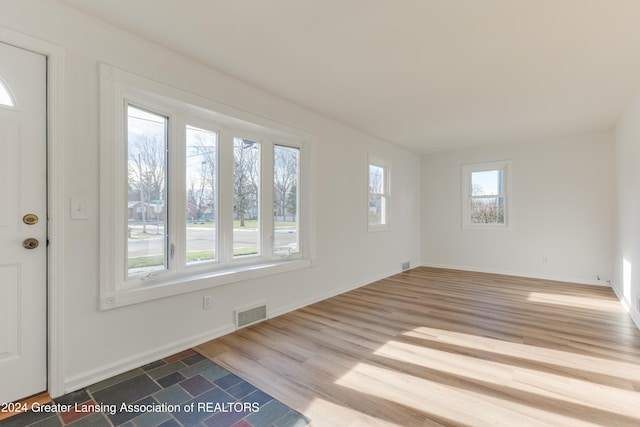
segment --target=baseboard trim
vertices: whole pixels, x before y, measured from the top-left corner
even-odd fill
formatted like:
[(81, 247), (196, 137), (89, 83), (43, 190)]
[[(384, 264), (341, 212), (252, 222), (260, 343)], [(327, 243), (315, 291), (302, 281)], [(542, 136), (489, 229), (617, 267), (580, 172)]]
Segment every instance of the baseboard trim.
[(603, 286), (611, 288), (621, 304), (639, 330), (640, 330), (640, 313), (633, 309), (620, 293), (618, 289), (611, 283), (603, 283), (595, 281), (591, 282), (574, 278), (550, 277), (544, 277), (528, 274), (487, 269), (470, 268), (468, 267), (447, 265), (439, 264), (425, 263), (421, 265), (427, 267), (448, 269), (475, 272), (513, 276), (520, 277), (526, 277), (545, 280), (564, 282), (588, 285), (597, 286)]
[(628, 309), (628, 313), (638, 329), (640, 330), (640, 313), (630, 308)]
[[(69, 393), (155, 361), (228, 334), (236, 330), (233, 323), (219, 329), (168, 344), (152, 351), (133, 357), (121, 360), (99, 368), (74, 376), (64, 382), (64, 393)], [(542, 277), (509, 271), (472, 268), (461, 266), (426, 263), (421, 265), (427, 267), (506, 275), (521, 277), (530, 277), (539, 279), (592, 285), (607, 286), (611, 288), (622, 305), (628, 313), (635, 325), (640, 331), (640, 314), (631, 308), (615, 286), (594, 282), (587, 282), (570, 278), (550, 277)], [(297, 303), (269, 312), (268, 318), (273, 318), (361, 287), (400, 273), (397, 271), (392, 273), (381, 275), (343, 287)]]
[[(235, 331), (235, 325), (230, 324), (216, 330), (171, 343), (151, 351), (112, 363), (90, 371), (85, 372), (70, 378), (64, 382), (64, 393), (69, 393), (96, 383), (171, 355), (199, 345)], [(398, 271), (378, 276), (350, 285), (326, 293), (288, 306), (277, 309), (268, 313), (268, 318), (273, 318), (315, 303), (366, 285), (398, 273)]]
[(541, 275), (511, 271), (496, 269), (491, 269), (453, 265), (430, 263), (423, 263), (422, 266), (427, 267), (447, 269), (484, 273), (530, 278), (553, 281), (581, 284), (599, 286), (611, 287), (610, 283), (605, 283), (594, 280), (588, 280), (583, 278), (546, 275)]
[[(64, 386), (64, 393), (69, 393), (91, 385), (104, 380), (163, 358), (199, 345), (232, 332), (236, 329), (233, 324), (217, 329), (217, 330), (194, 336), (163, 346), (152, 351), (148, 352), (115, 362), (110, 364), (75, 376), (65, 381)], [(59, 396), (51, 396), (55, 398)]]
[(611, 286), (612, 289), (623, 307), (627, 312), (634, 323), (640, 331), (640, 313), (639, 313), (631, 307), (629, 303), (615, 286)]

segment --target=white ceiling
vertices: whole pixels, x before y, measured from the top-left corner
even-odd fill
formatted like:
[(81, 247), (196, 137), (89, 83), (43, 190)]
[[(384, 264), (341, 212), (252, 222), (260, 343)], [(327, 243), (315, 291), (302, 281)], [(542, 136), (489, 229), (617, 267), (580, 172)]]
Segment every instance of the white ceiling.
[(640, 87), (640, 0), (108, 0), (60, 0), (69, 5), (260, 88), (271, 93), (387, 141), (423, 153), (489, 144), (526, 141), (611, 129), (633, 93)]

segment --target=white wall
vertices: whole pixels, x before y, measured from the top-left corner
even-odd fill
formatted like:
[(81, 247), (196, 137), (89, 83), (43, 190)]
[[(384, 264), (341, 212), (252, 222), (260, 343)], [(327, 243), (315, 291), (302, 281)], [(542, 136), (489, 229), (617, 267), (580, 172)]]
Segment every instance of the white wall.
[[(417, 156), (303, 109), (94, 19), (56, 2), (0, 0), (0, 26), (61, 46), (65, 50), (64, 75), (64, 142), (65, 167), (63, 199), (80, 198), (87, 202), (89, 221), (70, 220), (68, 210), (63, 218), (52, 218), (63, 223), (65, 260), (62, 284), (64, 295), (64, 341), (62, 345), (62, 374), (64, 391), (72, 390), (195, 344), (229, 331), (232, 326), (232, 309), (266, 300), (271, 314), (278, 314), (399, 271), (401, 261), (410, 260), (413, 266), (419, 263), (420, 239), (420, 161)], [(306, 131), (314, 135), (311, 157), (313, 268), (101, 312), (97, 310), (99, 253), (99, 157), (98, 62), (104, 62), (119, 68)], [(370, 151), (393, 161), (393, 226), (391, 231), (368, 233), (367, 228), (367, 155)], [(202, 311), (202, 296), (213, 295), (213, 309)]]
[(617, 208), (617, 221), (616, 240), (613, 264), (614, 272), (614, 288), (619, 297), (630, 310), (630, 314), (640, 329), (640, 177), (640, 92), (631, 101), (618, 123), (616, 130), (615, 159)]
[[(601, 276), (601, 285), (612, 279), (611, 256), (613, 245), (614, 184), (613, 179), (613, 134), (603, 133), (571, 137), (550, 141), (536, 141), (526, 144), (516, 144), (435, 154), (423, 157), (422, 165), (422, 264), (587, 283), (597, 283), (596, 274)], [(510, 228), (500, 230), (472, 230), (461, 228), (461, 166), (466, 163), (512, 160)]]

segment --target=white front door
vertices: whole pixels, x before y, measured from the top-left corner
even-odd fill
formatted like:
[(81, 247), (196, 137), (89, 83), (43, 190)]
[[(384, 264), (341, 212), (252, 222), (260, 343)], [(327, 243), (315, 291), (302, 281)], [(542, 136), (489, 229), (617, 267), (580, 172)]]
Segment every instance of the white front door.
[(47, 253), (46, 168), (46, 58), (41, 55), (0, 43), (0, 402), (9, 402), (47, 390), (46, 326), (47, 312), (46, 298), (47, 294), (46, 267)]

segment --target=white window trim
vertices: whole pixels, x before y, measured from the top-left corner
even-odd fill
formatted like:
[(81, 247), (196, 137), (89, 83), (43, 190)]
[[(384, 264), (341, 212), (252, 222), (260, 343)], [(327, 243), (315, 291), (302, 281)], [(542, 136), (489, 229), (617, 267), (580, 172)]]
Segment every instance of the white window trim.
[[(309, 206), (308, 155), (311, 136), (307, 133), (190, 93), (186, 92), (101, 64), (100, 69), (101, 170), (100, 183), (101, 218), (100, 225), (100, 283), (99, 308), (103, 310), (261, 277), (311, 266)], [(260, 245), (261, 256), (219, 259), (214, 262), (196, 266), (189, 266), (178, 271), (164, 271), (146, 278), (127, 278), (126, 217), (126, 173), (126, 124), (124, 120), (127, 102), (165, 115), (170, 118), (169, 135), (175, 137), (180, 125), (191, 124), (195, 126), (214, 123), (217, 129), (205, 128), (219, 132), (219, 174), (232, 174), (232, 150), (227, 142), (235, 136), (259, 141), (263, 147), (261, 162), (272, 162), (271, 151), (263, 148), (278, 145), (300, 148), (299, 205), (299, 253), (285, 258), (272, 254), (273, 214), (269, 209), (262, 209)], [(233, 224), (232, 211), (225, 212), (232, 201), (231, 189), (219, 188), (218, 213), (219, 228)], [(262, 171), (261, 194), (262, 203), (271, 200), (273, 179), (269, 174), (270, 167)], [(172, 151), (174, 161), (167, 173), (179, 175), (184, 167), (178, 160), (180, 155)], [(174, 188), (177, 184), (172, 179), (168, 184), (169, 197), (182, 194), (184, 189)], [(232, 246), (232, 242), (219, 238), (218, 245)], [(181, 230), (171, 237), (171, 241), (181, 241)], [(180, 203), (181, 195), (169, 203)], [(187, 111), (188, 118), (183, 117), (182, 111)], [(170, 152), (177, 146), (170, 143)]]
[[(462, 182), (461, 196), (462, 226), (463, 229), (491, 230), (501, 230), (510, 229), (512, 220), (511, 215), (511, 161), (509, 160), (500, 161), (468, 164), (462, 166), (461, 182)], [(491, 171), (492, 170), (504, 170), (504, 196), (505, 200), (504, 211), (504, 223), (496, 224), (471, 223), (471, 199), (472, 191), (471, 174), (475, 172)]]
[[(391, 173), (392, 165), (390, 161), (385, 158), (375, 154), (370, 153), (368, 154), (367, 171), (367, 217), (368, 231), (380, 231), (389, 230), (392, 228), (391, 203)], [(369, 167), (372, 165), (384, 168), (384, 193), (382, 195), (385, 200), (385, 207), (384, 214), (386, 220), (384, 224), (373, 224), (369, 222), (369, 198), (372, 193), (369, 192)]]

